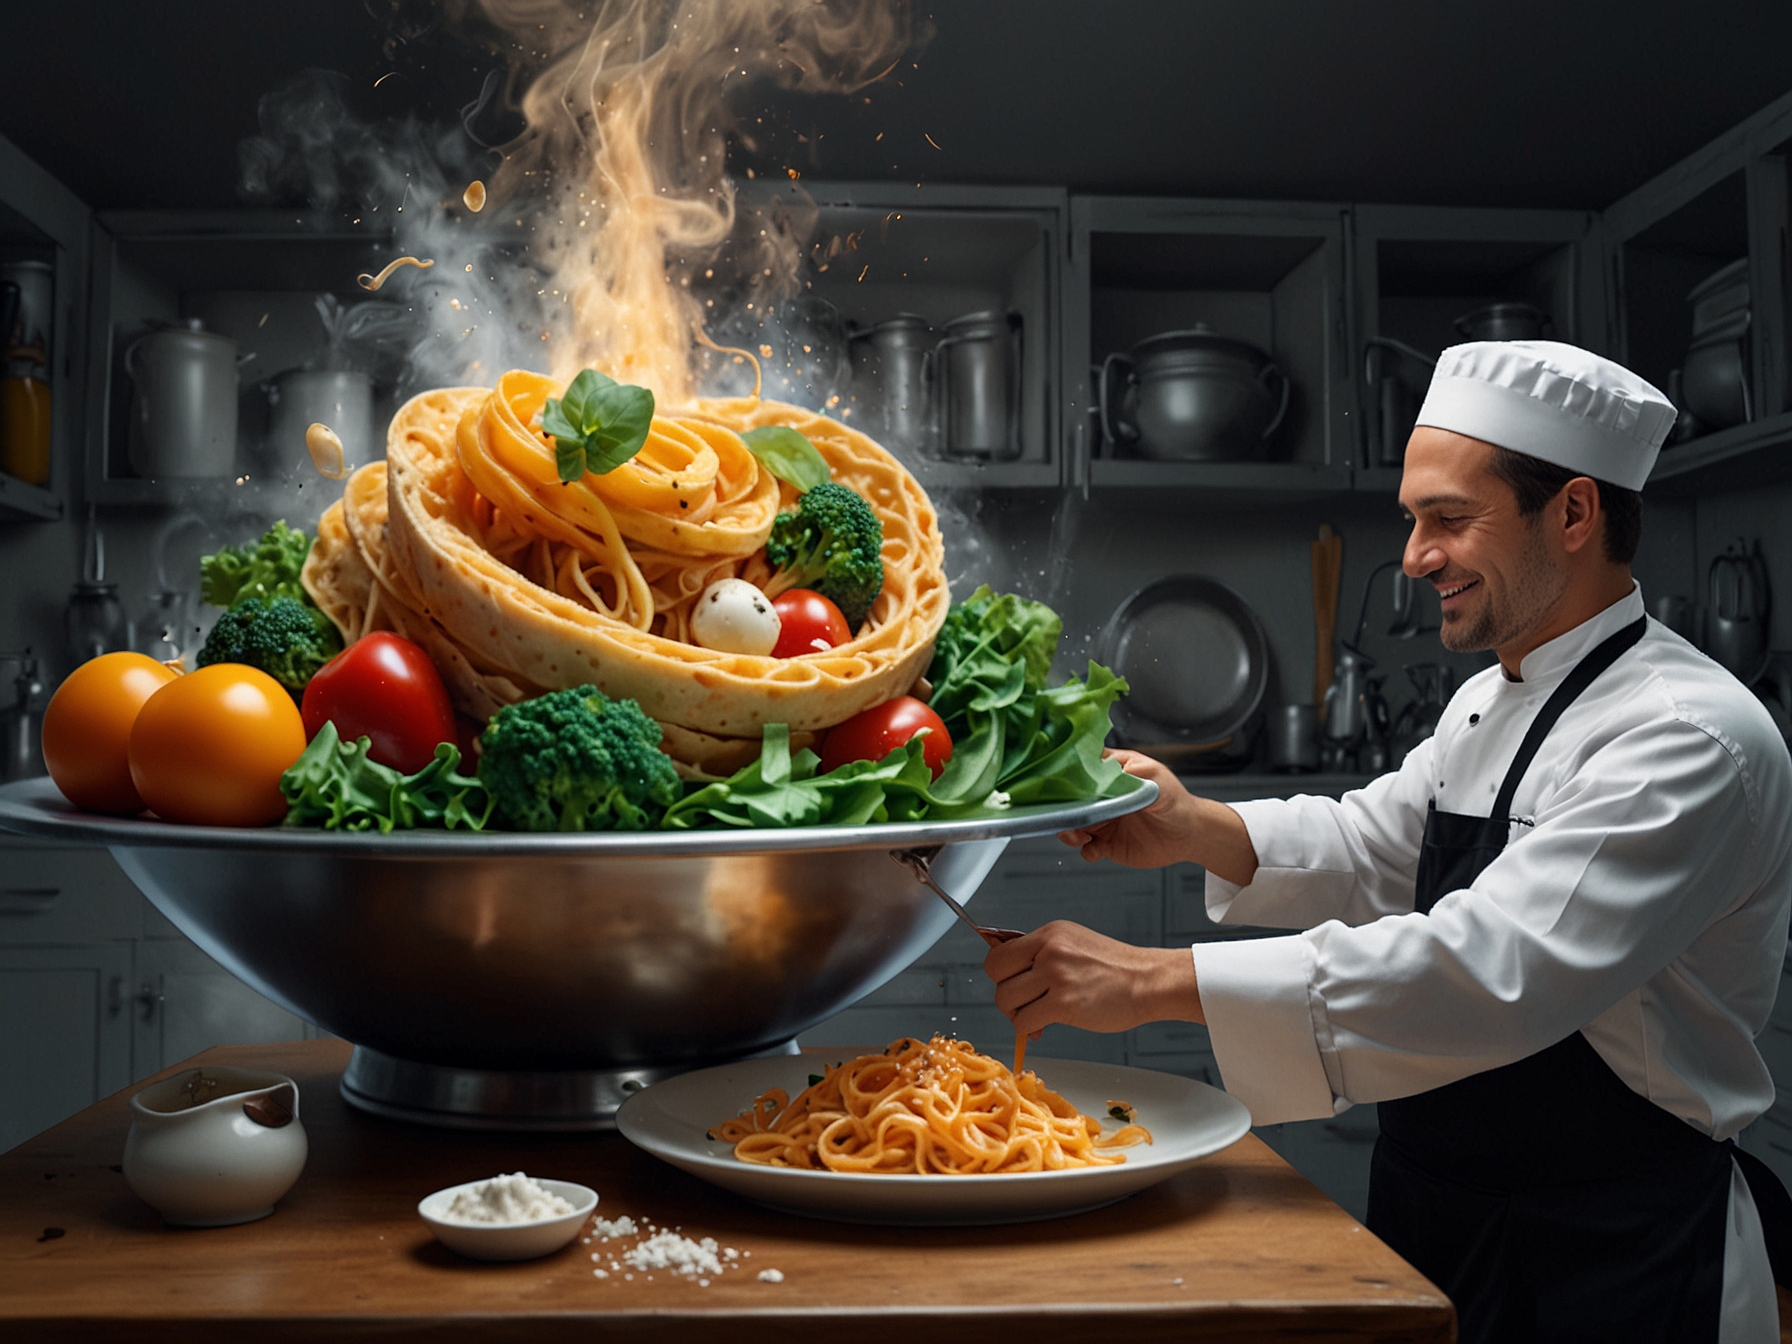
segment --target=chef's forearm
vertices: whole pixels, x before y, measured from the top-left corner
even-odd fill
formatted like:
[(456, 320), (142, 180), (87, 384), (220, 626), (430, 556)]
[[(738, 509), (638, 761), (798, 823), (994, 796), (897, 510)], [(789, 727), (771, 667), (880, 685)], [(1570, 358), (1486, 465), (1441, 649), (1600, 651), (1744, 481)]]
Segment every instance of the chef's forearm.
[(1245, 822), (1233, 808), (1210, 799), (1191, 796), (1189, 802), (1191, 813), (1188, 831), (1190, 838), (1190, 860), (1224, 880), (1241, 887), (1250, 885), (1258, 865), (1258, 856)]

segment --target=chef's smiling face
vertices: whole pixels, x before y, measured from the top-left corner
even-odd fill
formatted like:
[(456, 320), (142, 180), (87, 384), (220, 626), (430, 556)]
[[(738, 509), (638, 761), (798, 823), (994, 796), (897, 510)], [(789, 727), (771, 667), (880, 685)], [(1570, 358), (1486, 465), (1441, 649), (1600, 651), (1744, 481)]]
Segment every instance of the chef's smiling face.
[(1458, 653), (1516, 646), (1547, 625), (1568, 588), (1568, 574), (1545, 522), (1549, 512), (1525, 519), (1512, 489), (1492, 472), (1493, 445), (1454, 432), (1422, 426), (1415, 430), (1407, 448), (1399, 503), (1412, 520), (1412, 530), (1402, 558), (1406, 573), (1430, 582), (1439, 594), (1442, 614), (1440, 638), (1445, 647)]

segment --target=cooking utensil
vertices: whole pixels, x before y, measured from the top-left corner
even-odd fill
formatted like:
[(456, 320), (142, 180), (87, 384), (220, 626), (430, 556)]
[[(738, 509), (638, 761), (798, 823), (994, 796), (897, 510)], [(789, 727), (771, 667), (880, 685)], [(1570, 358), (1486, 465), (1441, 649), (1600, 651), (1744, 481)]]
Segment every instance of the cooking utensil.
[(979, 1226), (1057, 1218), (1108, 1205), (1169, 1178), (1244, 1137), (1252, 1121), (1243, 1103), (1204, 1083), (1166, 1073), (1090, 1061), (1028, 1058), (1029, 1069), (1086, 1115), (1106, 1116), (1108, 1099), (1125, 1098), (1151, 1132), (1153, 1143), (1125, 1149), (1125, 1163), (1080, 1169), (963, 1176), (851, 1173), (780, 1168), (737, 1160), (732, 1144), (707, 1138), (719, 1119), (736, 1114), (772, 1087), (798, 1096), (816, 1067), (815, 1056), (752, 1060), (695, 1071), (654, 1086), (629, 1099), (617, 1115), (617, 1128), (634, 1145), (702, 1180), (763, 1205), (804, 1216), (852, 1223), (903, 1226)]
[(1526, 302), (1502, 301), (1490, 304), (1457, 318), (1454, 323), (1457, 330), (1468, 341), (1498, 341), (1543, 339), (1551, 324), (1551, 318), (1542, 310)]
[(1743, 257), (1719, 269), (1689, 291), (1687, 299), (1692, 311), (1692, 336), (1696, 339), (1728, 323), (1736, 314), (1749, 311), (1751, 306), (1749, 258)]
[(1291, 704), (1283, 706), (1272, 722), (1269, 745), (1269, 763), (1272, 769), (1291, 772), (1317, 770), (1319, 763), (1319, 712), (1316, 704)]
[(1328, 523), (1320, 525), (1318, 538), (1312, 545), (1313, 596), (1316, 628), (1316, 644), (1314, 698), (1323, 721), (1324, 714), (1323, 701), (1333, 677), (1335, 632), (1342, 563), (1342, 539)]
[[(1379, 465), (1391, 467), (1403, 464), (1405, 447), (1410, 438), (1422, 405), (1423, 391), (1408, 374), (1423, 370), (1423, 380), (1427, 385), (1436, 363), (1435, 358), (1397, 339), (1374, 335), (1364, 342), (1364, 379), (1377, 399), (1377, 458)], [(1399, 360), (1390, 371), (1387, 360), (1389, 353)]]
[(90, 506), (87, 528), (83, 576), (73, 587), (64, 612), (66, 646), (73, 667), (104, 653), (130, 649), (134, 643), (132, 629), (118, 596), (118, 584), (105, 579), (105, 537)]
[(1693, 639), (1694, 623), (1694, 607), (1691, 599), (1682, 595), (1668, 594), (1652, 598), (1648, 604), (1649, 613), (1676, 634), (1688, 640)]
[(1217, 749), (1242, 731), (1256, 716), (1268, 683), (1270, 648), (1260, 620), (1245, 599), (1220, 581), (1203, 575), (1183, 574), (1160, 579), (1137, 590), (1115, 611), (1102, 636), (1103, 662), (1127, 680), (1132, 690), (1114, 706), (1115, 727), (1128, 744), (1199, 744)]
[(207, 331), (196, 317), (179, 327), (152, 332), (134, 341), (126, 350), (122, 362), (134, 385), (133, 434), (129, 455), (133, 470), (145, 478), (210, 478), (231, 476), (234, 472), (237, 423), (237, 346), (229, 337)]
[(994, 815), (946, 821), (739, 831), (534, 834), (427, 831), (357, 834), (284, 828), (193, 827), (80, 813), (45, 778), (0, 786), (0, 827), (64, 845), (103, 844), (156, 906), (223, 967), (287, 1010), (357, 1044), (341, 1086), (356, 1107), (392, 1117), (462, 1128), (605, 1129), (625, 1096), (648, 1083), (706, 1064), (779, 1048), (911, 964), (951, 926), (953, 916), (889, 855), (891, 850), (941, 847), (930, 872), (947, 890), (970, 894), (1012, 839), (1092, 826), (1147, 806), (1157, 791), (1147, 780), (1113, 800), (1015, 807)]
[(982, 926), (973, 919), (963, 905), (945, 891), (931, 875), (930, 862), (940, 851), (936, 848), (929, 849), (892, 850), (892, 857), (913, 872), (917, 880), (942, 900), (954, 913), (963, 922), (990, 947), (1023, 936), (1023, 931)]
[(1771, 599), (1767, 569), (1757, 540), (1750, 546), (1739, 540), (1713, 560), (1709, 569), (1705, 651), (1746, 685), (1760, 678), (1768, 663)]
[(1390, 743), (1390, 764), (1397, 767), (1414, 747), (1432, 735), (1443, 713), (1451, 692), (1451, 673), (1447, 667), (1436, 664), (1410, 664), (1403, 668), (1416, 693), (1415, 698), (1402, 708), (1394, 723)]
[(927, 319), (915, 314), (899, 314), (869, 328), (850, 333), (847, 339), (852, 366), (852, 386), (869, 433), (894, 449), (938, 455), (932, 435), (927, 393), (927, 355), (935, 343), (935, 333)]
[(1190, 330), (1161, 333), (1137, 344), (1129, 353), (1114, 352), (1104, 361), (1098, 391), (1104, 435), (1110, 445), (1128, 447), (1139, 456), (1157, 460), (1251, 460), (1266, 457), (1269, 443), (1287, 415), (1292, 384), (1268, 353), (1247, 342), (1224, 336), (1199, 322)]
[(18, 669), (13, 681), (13, 701), (0, 714), (0, 783), (44, 774), (41, 752), (41, 731), (42, 699), (45, 688), (38, 660), (30, 649), (14, 653), (0, 653), (0, 663), (16, 663)]
[(1347, 643), (1338, 650), (1336, 669), (1331, 683), (1326, 692), (1322, 736), (1325, 744), (1343, 753), (1353, 753), (1365, 738), (1369, 724), (1369, 674), (1375, 665), (1374, 660)]
[(1733, 313), (1695, 338), (1688, 349), (1681, 372), (1681, 391), (1687, 409), (1702, 425), (1714, 429), (1743, 424), (1754, 419), (1747, 342), (1752, 317), (1747, 309)]
[(325, 423), (341, 440), (345, 462), (354, 466), (370, 459), (374, 442), (372, 378), (355, 370), (294, 368), (282, 372), (261, 386), (271, 407), (264, 455), (268, 466), (276, 470), (298, 467), (306, 475), (313, 471), (305, 441), (310, 424)]
[(991, 311), (971, 314), (948, 322), (943, 336), (924, 359), (931, 377), (931, 394), (935, 412), (934, 430), (942, 455), (950, 459), (985, 461), (1011, 460), (1019, 455), (1020, 381), (1020, 314)]

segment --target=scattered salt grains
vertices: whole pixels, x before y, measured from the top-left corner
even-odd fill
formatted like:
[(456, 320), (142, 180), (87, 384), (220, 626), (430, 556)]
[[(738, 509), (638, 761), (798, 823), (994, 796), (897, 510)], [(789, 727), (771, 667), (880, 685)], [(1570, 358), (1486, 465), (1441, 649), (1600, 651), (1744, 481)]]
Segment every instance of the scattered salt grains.
[(609, 1272), (602, 1268), (595, 1268), (593, 1271), (594, 1276), (600, 1279), (606, 1279)]
[(627, 1215), (623, 1215), (613, 1220), (598, 1217), (593, 1220), (592, 1231), (601, 1241), (637, 1235), (639, 1229), (631, 1217)]
[(767, 1268), (758, 1272), (757, 1277), (759, 1281), (767, 1283), (780, 1283), (784, 1281), (785, 1277), (781, 1270), (774, 1268)]
[(720, 1248), (714, 1238), (706, 1237), (696, 1242), (674, 1231), (660, 1231), (624, 1253), (623, 1259), (638, 1269), (669, 1269), (675, 1273), (692, 1276), (701, 1272), (715, 1274), (722, 1273), (722, 1265), (717, 1253)]

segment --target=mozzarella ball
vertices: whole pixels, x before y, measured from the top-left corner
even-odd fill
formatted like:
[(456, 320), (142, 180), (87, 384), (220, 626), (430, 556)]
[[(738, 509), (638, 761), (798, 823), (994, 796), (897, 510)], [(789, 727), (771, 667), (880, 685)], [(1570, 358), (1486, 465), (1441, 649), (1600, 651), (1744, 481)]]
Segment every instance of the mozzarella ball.
[(777, 644), (782, 623), (770, 599), (757, 587), (741, 578), (725, 578), (711, 584), (699, 597), (691, 615), (691, 632), (696, 644), (720, 652), (765, 656), (770, 654)]

